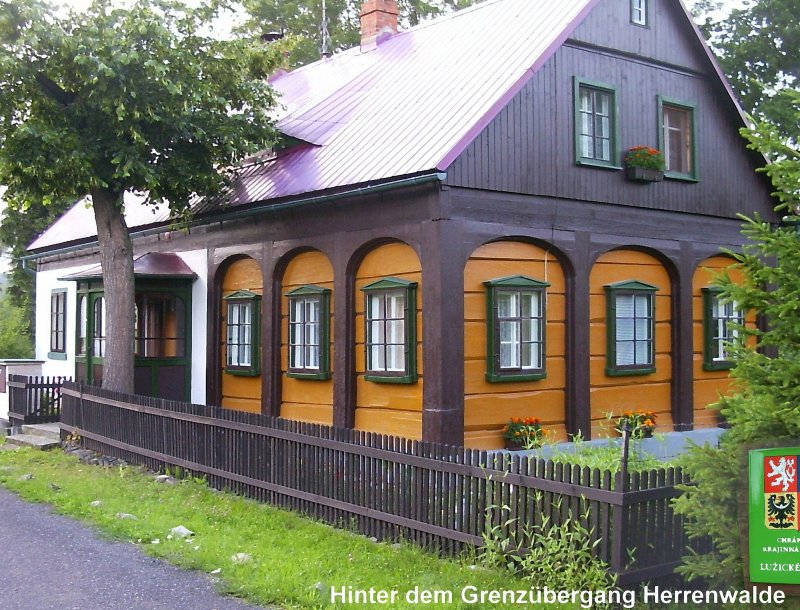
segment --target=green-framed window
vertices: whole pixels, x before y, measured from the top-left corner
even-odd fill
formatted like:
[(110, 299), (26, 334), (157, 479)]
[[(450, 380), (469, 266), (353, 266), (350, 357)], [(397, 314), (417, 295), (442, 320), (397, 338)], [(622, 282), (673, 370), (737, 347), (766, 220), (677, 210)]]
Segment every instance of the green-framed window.
[(575, 143), (576, 163), (583, 165), (591, 165), (615, 169), (619, 169), (619, 155), (618, 114), (615, 87), (575, 77), (574, 81)]
[(241, 290), (224, 297), (227, 309), (226, 324), (227, 329), (226, 338), (226, 372), (234, 375), (255, 376), (260, 374), (259, 352), (260, 348), (260, 306), (261, 296), (251, 291)]
[(365, 294), (366, 379), (370, 381), (392, 383), (415, 383), (418, 379), (416, 361), (416, 283), (396, 278), (386, 278), (362, 287)]
[(736, 302), (721, 299), (721, 289), (712, 287), (702, 289), (704, 308), (704, 370), (727, 370), (733, 368), (733, 363), (730, 358), (730, 352), (732, 345), (741, 340), (740, 329), (744, 323), (744, 314)]
[(93, 301), (92, 326), (92, 353), (94, 358), (104, 358), (106, 343), (106, 337), (105, 333), (106, 327), (106, 315), (105, 300), (104, 296), (97, 296)]
[(487, 381), (494, 382), (538, 380), (546, 377), (546, 289), (549, 284), (523, 275), (517, 275), (483, 282), (487, 290)]
[(183, 358), (187, 355), (186, 318), (186, 304), (181, 296), (170, 292), (160, 291), (137, 291), (135, 297), (136, 322), (135, 327), (135, 355), (140, 358)]
[(78, 301), (77, 308), (78, 314), (76, 340), (76, 356), (85, 356), (87, 352), (88, 320), (88, 308), (89, 294), (83, 293), (78, 295)]
[(612, 284), (605, 287), (607, 299), (607, 361), (606, 374), (610, 376), (635, 375), (649, 374), (655, 371), (655, 298), (658, 287), (634, 280)]
[(288, 327), (288, 376), (298, 378), (324, 380), (330, 378), (330, 289), (313, 286), (303, 286), (287, 293), (289, 306)]
[(48, 357), (52, 359), (66, 359), (66, 339), (67, 293), (67, 289), (56, 289), (51, 291), (50, 333), (50, 346)]
[(665, 163), (665, 177), (694, 181), (698, 181), (697, 130), (697, 105), (659, 96), (658, 100), (659, 140), (659, 149), (664, 153)]
[(643, 26), (649, 26), (649, 16), (648, 11), (650, 3), (650, 0), (631, 0), (630, 7), (630, 20), (632, 24)]

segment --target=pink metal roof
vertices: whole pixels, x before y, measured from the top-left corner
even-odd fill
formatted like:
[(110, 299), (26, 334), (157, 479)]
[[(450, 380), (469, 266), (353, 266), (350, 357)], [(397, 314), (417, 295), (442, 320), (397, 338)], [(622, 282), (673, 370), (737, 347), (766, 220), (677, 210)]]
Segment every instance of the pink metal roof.
[[(176, 253), (162, 253), (150, 252), (142, 255), (134, 259), (134, 276), (144, 278), (195, 278), (196, 275)], [(99, 278), (103, 275), (100, 264), (83, 271), (67, 275), (58, 279), (67, 280), (73, 280)]]
[[(234, 189), (233, 205), (284, 198), (436, 170), (445, 170), (452, 162), (572, 32), (598, 0), (490, 0), (393, 35), (370, 50), (354, 48), (272, 79), (271, 83), (279, 93), (281, 106), (277, 111), (278, 127), (283, 133), (306, 142), (269, 161), (244, 168)], [(35, 250), (95, 236), (93, 215), (80, 202), (29, 247)], [(166, 221), (166, 212), (140, 211), (140, 202), (125, 202), (130, 228)]]

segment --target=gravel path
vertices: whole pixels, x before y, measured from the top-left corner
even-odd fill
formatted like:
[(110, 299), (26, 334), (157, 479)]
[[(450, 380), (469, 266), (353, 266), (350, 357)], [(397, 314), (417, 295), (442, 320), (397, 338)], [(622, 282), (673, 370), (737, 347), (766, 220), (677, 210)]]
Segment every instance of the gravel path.
[(93, 530), (69, 518), (52, 513), (47, 506), (27, 503), (5, 489), (0, 489), (0, 604), (0, 608), (22, 610), (252, 610), (256, 607), (217, 593), (211, 580), (203, 574), (185, 571), (145, 555), (135, 545), (100, 539)]

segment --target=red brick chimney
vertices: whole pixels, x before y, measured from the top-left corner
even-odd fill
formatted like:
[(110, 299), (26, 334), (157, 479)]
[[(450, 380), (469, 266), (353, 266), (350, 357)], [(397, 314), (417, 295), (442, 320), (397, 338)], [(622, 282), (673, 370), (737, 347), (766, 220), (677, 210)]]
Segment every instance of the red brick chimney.
[(362, 5), (360, 21), (361, 21), (361, 48), (364, 49), (374, 48), (377, 44), (379, 35), (385, 32), (395, 33), (398, 29), (398, 18), (399, 12), (396, 0), (366, 0)]

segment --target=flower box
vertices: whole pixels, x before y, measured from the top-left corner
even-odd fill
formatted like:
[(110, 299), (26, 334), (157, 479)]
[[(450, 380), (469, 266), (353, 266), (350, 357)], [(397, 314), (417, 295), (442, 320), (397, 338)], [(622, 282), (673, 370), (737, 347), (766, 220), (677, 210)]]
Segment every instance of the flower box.
[(656, 182), (662, 181), (664, 177), (664, 172), (661, 170), (649, 168), (630, 166), (626, 166), (626, 175), (628, 180), (641, 183)]

